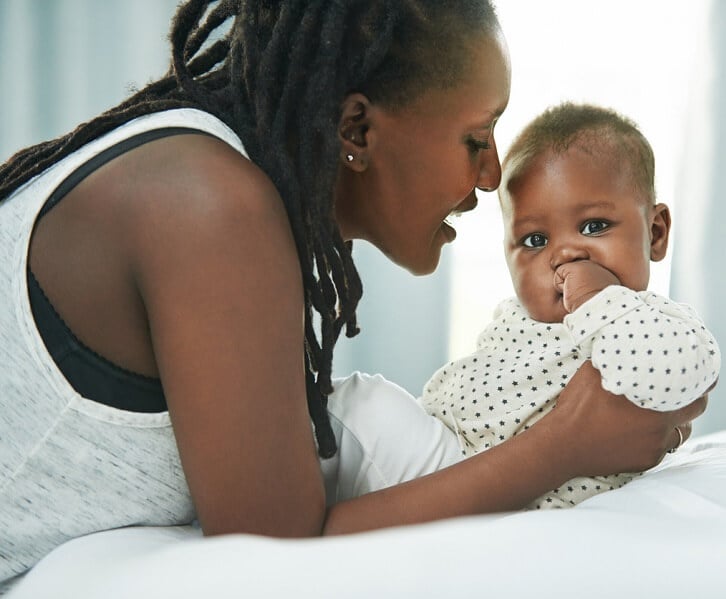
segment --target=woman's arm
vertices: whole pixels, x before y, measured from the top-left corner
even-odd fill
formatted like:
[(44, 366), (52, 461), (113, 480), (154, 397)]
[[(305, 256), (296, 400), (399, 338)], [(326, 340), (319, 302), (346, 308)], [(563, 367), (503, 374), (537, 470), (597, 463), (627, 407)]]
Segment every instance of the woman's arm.
[[(205, 534), (245, 532), (285, 537), (319, 535), (325, 508), (324, 490), (305, 398), (303, 351), (304, 344), (302, 280), (296, 250), (284, 208), (275, 189), (261, 171), (222, 142), (201, 135), (171, 138), (148, 178), (153, 188), (146, 184), (132, 232), (133, 263), (138, 287), (145, 305), (158, 368), (164, 389), (184, 471)], [(168, 146), (174, 144), (170, 157)]]
[(556, 408), (531, 428), (495, 447), (433, 474), (332, 506), (328, 513), (323, 534), (337, 534), (397, 525), (418, 523), (456, 516), (516, 510), (522, 508), (544, 493), (577, 476), (589, 476), (646, 470), (659, 462), (667, 451), (679, 442), (674, 428), (680, 425), (686, 438), (690, 433), (690, 421), (702, 413), (706, 406), (705, 397), (676, 412), (660, 413), (640, 409), (623, 397), (613, 395), (600, 388), (600, 374), (588, 362), (583, 365), (560, 395)]

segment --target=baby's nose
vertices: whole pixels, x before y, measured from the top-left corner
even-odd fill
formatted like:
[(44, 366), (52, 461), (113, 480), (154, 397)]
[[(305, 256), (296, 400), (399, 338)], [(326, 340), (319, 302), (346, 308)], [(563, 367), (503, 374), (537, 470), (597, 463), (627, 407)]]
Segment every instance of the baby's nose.
[(552, 253), (551, 258), (551, 266), (554, 271), (563, 264), (580, 260), (585, 260), (589, 259), (589, 254), (583, 246), (571, 243), (564, 243), (557, 246)]

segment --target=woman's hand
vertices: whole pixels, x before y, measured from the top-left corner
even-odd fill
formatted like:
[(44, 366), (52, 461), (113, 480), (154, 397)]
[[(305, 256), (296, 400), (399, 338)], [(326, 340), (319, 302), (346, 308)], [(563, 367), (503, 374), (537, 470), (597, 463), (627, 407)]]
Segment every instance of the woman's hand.
[(535, 426), (550, 426), (568, 447), (567, 466), (573, 476), (591, 476), (644, 471), (659, 463), (667, 452), (680, 444), (680, 436), (675, 428), (680, 430), (684, 440), (691, 435), (691, 421), (703, 413), (707, 404), (707, 394), (677, 411), (659, 412), (638, 407), (623, 396), (616, 396), (602, 389), (600, 382), (600, 373), (587, 361), (578, 371), (560, 395), (555, 410)]

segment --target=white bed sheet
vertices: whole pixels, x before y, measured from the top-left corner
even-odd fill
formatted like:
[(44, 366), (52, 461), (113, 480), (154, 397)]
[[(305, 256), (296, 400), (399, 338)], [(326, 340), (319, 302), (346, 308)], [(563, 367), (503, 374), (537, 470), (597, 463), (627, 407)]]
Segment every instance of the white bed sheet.
[(621, 489), (596, 496), (572, 509), (514, 513), (452, 519), (436, 523), (326, 539), (280, 540), (244, 535), (204, 539), (191, 527), (161, 528), (130, 528), (94, 534), (65, 544), (43, 559), (7, 597), (11, 599), (76, 599), (325, 598), (417, 597), (558, 598), (726, 598), (726, 431), (692, 440), (654, 469)]

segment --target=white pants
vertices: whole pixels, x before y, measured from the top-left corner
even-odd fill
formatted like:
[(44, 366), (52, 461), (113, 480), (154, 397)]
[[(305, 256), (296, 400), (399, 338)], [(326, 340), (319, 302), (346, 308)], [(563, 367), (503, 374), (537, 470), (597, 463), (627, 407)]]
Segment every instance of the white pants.
[(351, 498), (430, 473), (459, 461), (462, 456), (455, 434), (437, 419), (428, 415), (408, 392), (381, 376), (356, 373), (348, 377), (334, 380), (334, 392), (329, 397), (328, 408), (334, 433), (338, 443), (338, 451), (333, 458), (321, 461), (328, 504)]

